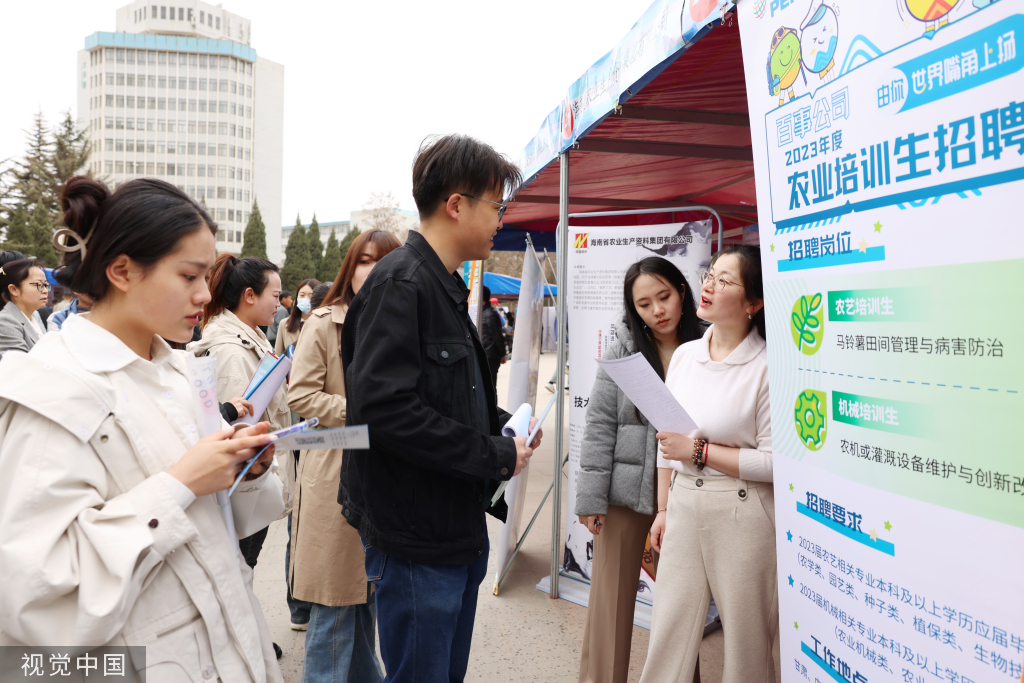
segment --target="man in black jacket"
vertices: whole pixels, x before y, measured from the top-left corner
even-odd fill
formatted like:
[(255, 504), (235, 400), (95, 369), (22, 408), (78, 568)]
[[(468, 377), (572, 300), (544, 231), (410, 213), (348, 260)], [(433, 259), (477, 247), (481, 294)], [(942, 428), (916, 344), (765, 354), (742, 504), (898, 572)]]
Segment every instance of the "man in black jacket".
[(504, 211), (503, 194), (520, 183), (519, 169), (491, 148), (468, 137), (453, 135), (423, 143), (413, 167), (413, 193), (421, 219), (420, 232), (411, 232), (405, 245), (387, 255), (375, 266), (349, 308), (342, 331), (341, 347), (347, 398), (347, 423), (369, 425), (370, 449), (345, 451), (338, 499), (346, 519), (363, 540), (367, 578), (375, 584), (381, 651), (389, 681), (444, 682), (463, 680), (467, 667), (479, 585), (485, 576), (489, 546), (484, 511), (504, 521), (507, 510), (504, 500), (490, 506), (498, 482), (519, 473), (532, 454), (523, 437), (500, 437), (500, 429), (511, 415), (497, 408), (494, 388), (487, 376), (487, 358), (467, 311), (468, 289), (455, 271), (463, 261), (487, 259)]
[(482, 286), (481, 330), (481, 340), (488, 363), (490, 376), (493, 385), (496, 386), (498, 370), (506, 353), (505, 337), (500, 315), (492, 304), (490, 289), (486, 286)]

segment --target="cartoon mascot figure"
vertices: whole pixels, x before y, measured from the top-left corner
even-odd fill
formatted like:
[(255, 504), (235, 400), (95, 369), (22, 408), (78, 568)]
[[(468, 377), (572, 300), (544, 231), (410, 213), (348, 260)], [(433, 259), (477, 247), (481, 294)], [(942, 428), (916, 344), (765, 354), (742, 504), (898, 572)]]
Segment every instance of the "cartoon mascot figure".
[(913, 17), (925, 24), (925, 37), (930, 39), (937, 31), (948, 24), (948, 14), (958, 5), (961, 0), (902, 0)]
[(800, 27), (801, 31), (800, 38), (803, 68), (808, 72), (818, 74), (822, 82), (829, 82), (835, 78), (835, 56), (838, 39), (838, 18), (833, 8), (825, 4), (823, 0), (813, 0), (807, 15)]
[(793, 86), (797, 78), (801, 73), (801, 46), (799, 37), (794, 29), (781, 27), (774, 34), (767, 63), (767, 73), (768, 85), (770, 94), (779, 98), (779, 106), (785, 104), (786, 100), (783, 93), (788, 92), (788, 97), (791, 101), (795, 96)]

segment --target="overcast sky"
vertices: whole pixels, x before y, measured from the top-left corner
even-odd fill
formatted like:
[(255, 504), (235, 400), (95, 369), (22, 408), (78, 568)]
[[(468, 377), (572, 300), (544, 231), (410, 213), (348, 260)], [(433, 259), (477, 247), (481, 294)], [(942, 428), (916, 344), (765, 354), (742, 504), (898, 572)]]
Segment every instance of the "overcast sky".
[[(427, 134), (461, 132), (479, 137), (514, 159), (536, 131), (545, 116), (561, 101), (570, 83), (620, 40), (648, 6), (651, 0), (515, 0), (511, 2), (472, 0), (353, 2), (244, 0), (224, 3), (225, 9), (252, 19), (252, 45), (261, 56), (285, 65), (285, 108), (282, 224), (292, 224), (297, 211), (307, 222), (315, 210), (319, 221), (348, 219), (350, 211), (362, 208), (373, 191), (393, 191), (404, 209), (415, 209), (411, 194), (411, 161), (419, 143)], [(90, 33), (115, 29), (115, 10), (128, 2), (107, 0), (59, 1), (5, 3), (1, 14), (6, 30), (0, 45), (7, 92), (0, 110), (0, 160), (24, 153), (24, 131), (38, 109), (52, 122), (62, 111), (76, 106), (75, 56)]]

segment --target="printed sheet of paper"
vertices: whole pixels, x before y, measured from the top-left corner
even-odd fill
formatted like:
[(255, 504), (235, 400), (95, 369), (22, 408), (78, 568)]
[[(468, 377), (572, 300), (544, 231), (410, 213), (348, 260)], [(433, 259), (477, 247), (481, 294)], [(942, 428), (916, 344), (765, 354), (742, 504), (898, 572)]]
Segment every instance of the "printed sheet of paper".
[(279, 450), (349, 449), (366, 449), (370, 446), (368, 428), (365, 424), (322, 430), (315, 430), (296, 433), (281, 438), (275, 442), (275, 447)]
[(610, 360), (598, 360), (599, 366), (605, 370), (611, 378), (658, 431), (684, 434), (695, 430), (699, 427), (678, 402), (650, 364), (642, 354), (637, 353), (628, 357)]

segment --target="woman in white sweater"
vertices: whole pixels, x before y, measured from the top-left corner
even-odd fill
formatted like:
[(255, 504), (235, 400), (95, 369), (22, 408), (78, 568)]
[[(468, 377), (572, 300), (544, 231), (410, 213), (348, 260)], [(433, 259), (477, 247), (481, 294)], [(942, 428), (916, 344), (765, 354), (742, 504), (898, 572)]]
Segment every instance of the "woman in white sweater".
[(660, 433), (658, 512), (651, 530), (652, 544), (661, 554), (648, 657), (640, 683), (691, 682), (709, 603), (713, 595), (721, 615), (725, 637), (723, 683), (757, 683), (776, 680), (771, 646), (778, 630), (778, 613), (770, 414), (760, 255), (755, 247), (737, 245), (724, 248), (712, 262), (710, 272), (703, 274), (698, 316), (713, 324), (701, 339), (680, 346), (672, 356), (665, 383), (700, 428), (688, 434)]

